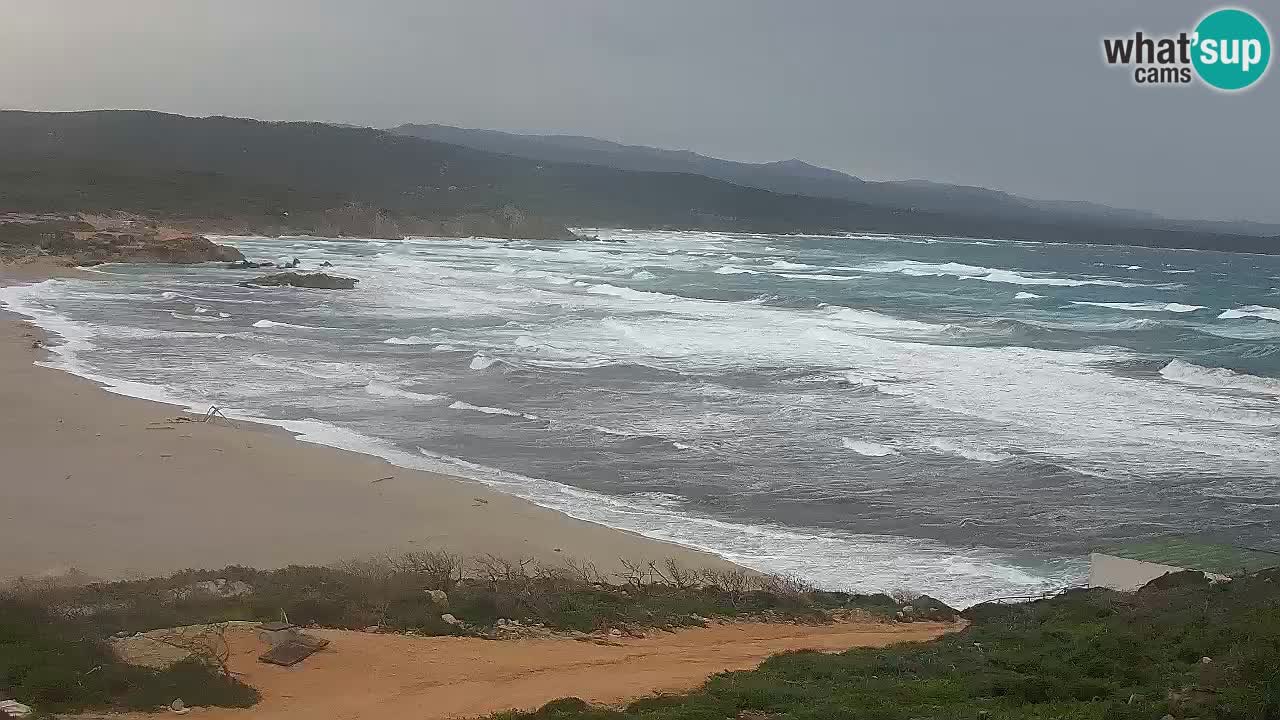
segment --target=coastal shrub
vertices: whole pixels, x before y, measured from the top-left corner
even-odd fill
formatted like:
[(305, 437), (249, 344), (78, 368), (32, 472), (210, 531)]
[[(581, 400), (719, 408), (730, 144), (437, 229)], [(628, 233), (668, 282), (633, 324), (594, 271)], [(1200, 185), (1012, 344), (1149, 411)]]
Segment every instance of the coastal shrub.
[[(233, 565), (216, 571), (186, 570), (166, 577), (68, 587), (27, 587), (19, 590), (28, 598), (47, 607), (71, 610), (101, 638), (118, 631), (135, 632), (158, 628), (239, 620), (286, 620), (299, 625), (357, 629), (373, 626), (432, 635), (460, 634), (465, 631), (440, 619), (446, 611), (473, 628), (493, 626), (502, 618), (559, 630), (589, 632), (609, 628), (663, 628), (703, 624), (707, 618), (755, 617), (817, 623), (829, 621), (832, 610), (853, 610), (888, 618), (899, 608), (889, 596), (817, 591), (798, 580), (733, 570), (707, 571), (683, 568), (674, 563), (627, 562), (623, 572), (610, 578), (589, 565), (573, 564), (552, 568), (490, 556), (468, 559), (446, 552), (420, 552), (346, 563), (333, 567), (293, 566), (267, 572)], [(447, 608), (438, 606), (429, 593), (433, 589), (447, 592)], [(215, 584), (243, 589), (228, 593), (199, 591)], [(950, 620), (955, 611), (940, 605), (939, 617)]]
[(192, 705), (247, 707), (258, 701), (257, 691), (195, 660), (179, 663), (167, 670), (159, 671), (127, 665), (118, 661), (89, 625), (25, 601), (9, 597), (0, 597), (0, 688), (7, 688), (13, 696), (43, 712), (63, 712), (97, 708), (144, 710), (166, 705), (179, 696)]
[(971, 624), (967, 629), (934, 641), (833, 654), (794, 652), (771, 657), (756, 670), (718, 674), (693, 693), (642, 699), (618, 710), (565, 704), (556, 714), (511, 712), (496, 716), (508, 720), (554, 717), (577, 720), (734, 720), (748, 718), (909, 720), (915, 718), (1151, 720), (1165, 716), (1225, 720), (1273, 720), (1280, 717), (1280, 572), (1211, 585), (1201, 578), (1167, 577), (1132, 594), (1101, 590), (1074, 591), (1034, 603), (978, 606), (963, 613)]

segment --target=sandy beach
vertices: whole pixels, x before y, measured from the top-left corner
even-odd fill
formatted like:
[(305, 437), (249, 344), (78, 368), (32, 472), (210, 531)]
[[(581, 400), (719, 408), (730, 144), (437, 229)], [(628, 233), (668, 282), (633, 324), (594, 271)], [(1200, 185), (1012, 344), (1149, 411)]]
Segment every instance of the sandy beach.
[[(111, 394), (89, 380), (32, 364), (49, 357), (41, 331), (14, 314), (0, 311), (0, 548), (0, 578), (61, 574), (74, 569), (94, 577), (112, 578), (151, 575), (188, 568), (218, 568), (234, 563), (267, 569), (292, 564), (324, 564), (396, 551), (446, 549), (471, 555), (488, 553), (558, 564), (569, 558), (593, 562), (604, 571), (618, 567), (619, 559), (675, 558), (690, 566), (727, 565), (716, 556), (575, 519), (461, 479), (396, 467), (379, 458), (303, 443), (277, 428), (193, 422), (177, 407)], [(31, 281), (73, 269), (33, 266), (0, 266), (0, 284)]]

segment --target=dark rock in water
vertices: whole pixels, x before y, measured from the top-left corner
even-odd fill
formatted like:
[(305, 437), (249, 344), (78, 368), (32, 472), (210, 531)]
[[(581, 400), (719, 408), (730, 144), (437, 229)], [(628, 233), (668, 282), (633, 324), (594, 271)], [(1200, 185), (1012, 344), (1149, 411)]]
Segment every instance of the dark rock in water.
[(270, 261), (257, 262), (248, 260), (242, 260), (238, 262), (229, 263), (226, 267), (229, 269), (254, 269), (266, 267), (274, 267), (274, 263)]
[(332, 263), (328, 261), (325, 261), (321, 263), (320, 267), (333, 267)]
[(298, 268), (300, 265), (300, 260), (296, 257), (294, 257), (291, 262), (287, 262), (280, 266), (283, 268)]
[(319, 289), (353, 289), (358, 281), (356, 279), (319, 273), (303, 273), (287, 272), (268, 275), (244, 282), (239, 284), (245, 286), (256, 286), (281, 287), (286, 286)]

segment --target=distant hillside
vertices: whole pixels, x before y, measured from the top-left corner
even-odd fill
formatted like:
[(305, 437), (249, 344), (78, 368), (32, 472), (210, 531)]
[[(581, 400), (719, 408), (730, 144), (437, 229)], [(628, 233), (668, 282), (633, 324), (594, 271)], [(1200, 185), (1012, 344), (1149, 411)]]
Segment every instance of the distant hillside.
[(723, 160), (690, 152), (624, 144), (587, 137), (563, 135), (525, 135), (431, 124), (407, 124), (391, 129), (395, 133), (542, 161), (584, 163), (629, 170), (693, 173), (774, 192), (840, 199), (890, 208), (1024, 222), (1101, 222), (1129, 227), (1256, 235), (1280, 235), (1280, 226), (1255, 223), (1170, 220), (1149, 212), (1117, 208), (1085, 201), (1035, 200), (985, 188), (917, 180), (899, 181), (867, 181), (835, 170), (819, 167), (796, 159), (758, 164)]
[[(1200, 248), (1261, 252), (1280, 252), (1277, 239), (1192, 232), (1119, 228), (1090, 222), (1031, 222), (902, 209), (830, 198), (778, 193), (691, 173), (629, 171), (597, 165), (542, 161), (374, 130), (313, 123), (273, 123), (221, 117), (198, 118), (139, 111), (44, 113), (0, 111), (0, 211), (76, 211), (117, 209), (170, 217), (272, 218), (332, 215), (335, 208), (357, 206), (394, 220), (402, 227), (477, 215), (501, 223), (506, 218), (534, 218), (541, 227), (557, 224), (798, 232), (873, 231)], [(799, 183), (816, 181), (827, 172), (784, 162), (782, 171), (794, 175)]]

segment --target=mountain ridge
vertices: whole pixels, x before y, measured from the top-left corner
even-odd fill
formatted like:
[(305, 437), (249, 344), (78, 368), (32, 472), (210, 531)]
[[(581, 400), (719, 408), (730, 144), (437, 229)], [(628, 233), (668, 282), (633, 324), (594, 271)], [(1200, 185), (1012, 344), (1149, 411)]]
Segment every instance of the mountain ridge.
[(1029, 198), (1006, 191), (919, 179), (872, 181), (795, 158), (761, 163), (726, 160), (690, 151), (626, 144), (587, 136), (524, 134), (432, 124), (406, 124), (389, 128), (390, 132), (539, 160), (593, 164), (627, 170), (689, 172), (774, 192), (848, 200), (897, 209), (952, 213), (1009, 220), (1041, 222), (1091, 220), (1136, 227), (1222, 233), (1268, 235), (1280, 234), (1280, 224), (1241, 221), (1173, 220), (1148, 211), (1121, 208), (1086, 200), (1048, 200)]
[[(868, 232), (1040, 240), (1045, 242), (1113, 244), (1280, 253), (1280, 238), (1180, 230), (1121, 227), (1090, 221), (1040, 222), (908, 209), (799, 193), (781, 193), (688, 172), (624, 170), (595, 164), (543, 161), (368, 128), (348, 128), (313, 122), (271, 122), (218, 116), (198, 118), (148, 111), (94, 111), (63, 113), (0, 111), (0, 211), (127, 211), (167, 218), (231, 218), (237, 226), (275, 228), (296, 226), (281, 218), (331, 218), (357, 206), (361, 215), (406, 227), (447, 224), (466, 232), (467, 223), (449, 224), (455, 218), (488, 218), (475, 226), (482, 235), (495, 221), (503, 236), (521, 235), (505, 218), (524, 218), (527, 227), (625, 227), (785, 233)], [(800, 184), (820, 181), (802, 176)], [(793, 163), (792, 170), (812, 172)]]

